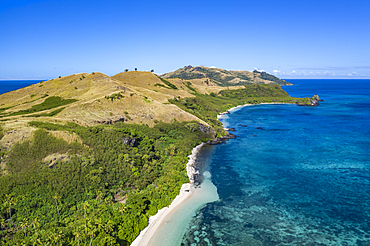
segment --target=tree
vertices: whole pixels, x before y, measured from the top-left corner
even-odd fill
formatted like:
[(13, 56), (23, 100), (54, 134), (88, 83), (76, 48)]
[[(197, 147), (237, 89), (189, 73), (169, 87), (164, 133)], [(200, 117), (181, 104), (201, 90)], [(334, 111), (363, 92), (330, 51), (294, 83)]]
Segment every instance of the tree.
[(84, 203), (84, 220), (86, 217), (86, 209), (90, 206), (88, 202), (86, 200)]
[(24, 234), (26, 238), (27, 236), (26, 227), (28, 227), (28, 224), (26, 219), (22, 219), (24, 220), (20, 222), (21, 229), (25, 230), (24, 231)]
[(129, 70), (130, 69), (125, 69), (125, 72), (128, 72)]
[(61, 198), (58, 196), (58, 193), (54, 193), (56, 194), (52, 197), (55, 199), (57, 209), (58, 215), (60, 218), (59, 207), (58, 209), (58, 204), (57, 200)]
[(78, 228), (77, 227), (77, 231), (74, 231), (72, 232), (75, 237), (75, 240), (77, 240), (77, 245), (79, 246), (79, 242), (81, 235), (81, 234), (78, 230), (80, 229)]
[(35, 233), (36, 235), (37, 231), (37, 227), (39, 226), (38, 219), (36, 216), (31, 225), (34, 227)]
[(135, 71), (137, 71), (137, 68), (135, 68)]
[(13, 205), (16, 204), (14, 198), (11, 194), (7, 194), (6, 197), (6, 203), (8, 203), (9, 207), (9, 214), (11, 225), (13, 225), (12, 219), (11, 208), (12, 203)]
[(58, 242), (60, 238), (61, 240), (63, 236), (63, 232), (58, 230), (58, 228), (55, 228), (53, 231), (52, 235), (51, 235), (53, 242), (54, 240), (55, 245), (57, 245), (57, 240)]
[(92, 229), (89, 234), (91, 235), (90, 246), (92, 245), (93, 238), (95, 235), (95, 231), (96, 230)]
[(154, 69), (152, 69), (151, 71), (153, 74), (154, 70)]
[(101, 204), (101, 200), (103, 197), (103, 193), (99, 190), (98, 189), (96, 198), (99, 202), (99, 204)]
[(2, 235), (3, 238), (3, 229), (4, 229), (6, 222), (5, 224), (5, 219), (3, 218), (0, 219), (0, 223)]
[(97, 218), (95, 224), (96, 224), (98, 228), (98, 232), (100, 233), (100, 229), (104, 227), (103, 223), (101, 219), (102, 218), (98, 218), (98, 220)]

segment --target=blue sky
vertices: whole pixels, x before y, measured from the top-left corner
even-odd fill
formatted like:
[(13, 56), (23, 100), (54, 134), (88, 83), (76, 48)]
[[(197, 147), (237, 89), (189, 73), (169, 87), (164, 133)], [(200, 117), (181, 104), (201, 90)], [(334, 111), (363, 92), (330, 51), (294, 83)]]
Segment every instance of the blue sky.
[(212, 66), (232, 70), (263, 70), (283, 78), (370, 78), (370, 1), (325, 0), (235, 1), (173, 1), (142, 1), (108, 0), (104, 1), (62, 0), (0, 0), (0, 79), (48, 79), (77, 73), (98, 71), (111, 76), (127, 69), (149, 70), (153, 69), (159, 74), (172, 71), (187, 65), (196, 65)]

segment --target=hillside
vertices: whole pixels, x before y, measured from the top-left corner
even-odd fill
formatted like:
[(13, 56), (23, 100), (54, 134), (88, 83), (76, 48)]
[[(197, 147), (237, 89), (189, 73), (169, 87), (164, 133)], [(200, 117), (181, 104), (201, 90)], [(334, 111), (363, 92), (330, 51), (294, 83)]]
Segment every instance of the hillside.
[[(132, 123), (154, 125), (154, 120), (158, 121), (169, 122), (176, 120), (181, 122), (185, 121), (198, 120), (198, 118), (169, 103), (168, 99), (176, 97), (192, 97), (191, 91), (184, 86), (179, 85), (179, 89), (175, 90), (166, 87), (159, 77), (152, 73), (131, 71), (110, 77), (101, 73), (94, 73), (90, 74), (84, 73), (58, 78), (36, 84), (0, 95), (0, 117), (2, 128), (7, 132), (0, 143), (7, 147), (20, 140), (28, 138), (35, 128), (29, 127), (28, 122), (35, 120), (49, 122), (74, 122), (86, 126), (101, 124), (111, 124), (118, 121), (123, 121), (127, 123)], [(198, 86), (200, 91), (205, 91), (202, 86)]]
[[(175, 98), (188, 98), (195, 97), (194, 93), (207, 94), (217, 94), (226, 87), (215, 79), (217, 75), (210, 76), (214, 79), (195, 79), (185, 80), (181, 78), (173, 78), (167, 79), (163, 77), (172, 77), (180, 71), (189, 71), (192, 76), (196, 75), (195, 71), (207, 71), (202, 74), (212, 75), (209, 70), (223, 78), (225, 73), (242, 77), (255, 75), (254, 81), (273, 83), (272, 81), (262, 80), (259, 73), (239, 72), (231, 72), (220, 69), (210, 69), (202, 67), (186, 67), (170, 74), (160, 77), (150, 72), (134, 71), (120, 73), (111, 77), (98, 72), (89, 74), (83, 73), (57, 78), (36, 84), (0, 95), (0, 120), (3, 129), (7, 132), (0, 143), (5, 147), (9, 147), (14, 143), (29, 138), (35, 129), (29, 126), (28, 122), (35, 120), (47, 122), (60, 123), (73, 122), (85, 126), (91, 126), (99, 124), (112, 124), (119, 121), (154, 126), (156, 122), (190, 121), (195, 120), (207, 125), (208, 123), (191, 113), (170, 103), (169, 100)], [(242, 80), (236, 83), (234, 78), (231, 89), (239, 89), (244, 88)]]
[(229, 71), (224, 69), (216, 68), (210, 68), (202, 66), (198, 66), (194, 67), (190, 66), (186, 66), (170, 73), (163, 74), (162, 77), (167, 79), (174, 78), (178, 78), (186, 80), (202, 80), (208, 83), (214, 83), (220, 86), (230, 86), (252, 84), (264, 84), (275, 83), (281, 85), (291, 85), (291, 83), (287, 82), (265, 72), (253, 71), (254, 72), (244, 71)]

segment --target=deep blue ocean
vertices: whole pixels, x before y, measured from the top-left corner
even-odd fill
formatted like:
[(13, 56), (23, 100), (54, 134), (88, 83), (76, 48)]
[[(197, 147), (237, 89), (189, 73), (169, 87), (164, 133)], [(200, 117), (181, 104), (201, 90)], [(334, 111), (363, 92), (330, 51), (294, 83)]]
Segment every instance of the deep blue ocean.
[(267, 105), (247, 106), (235, 111), (223, 120), (224, 126), (235, 128), (237, 137), (219, 145), (204, 148), (200, 157), (206, 165), (205, 169), (212, 173), (212, 182), (216, 185), (220, 197), (219, 201), (208, 204), (198, 212), (183, 240), (182, 245), (313, 245), (370, 245), (370, 80), (289, 80), (295, 86), (282, 86), (290, 95), (296, 97), (310, 97), (317, 93), (324, 101), (317, 107), (302, 107), (294, 105)]
[(42, 80), (0, 80), (0, 94), (19, 89), (25, 87), (29, 86), (29, 85), (38, 83)]

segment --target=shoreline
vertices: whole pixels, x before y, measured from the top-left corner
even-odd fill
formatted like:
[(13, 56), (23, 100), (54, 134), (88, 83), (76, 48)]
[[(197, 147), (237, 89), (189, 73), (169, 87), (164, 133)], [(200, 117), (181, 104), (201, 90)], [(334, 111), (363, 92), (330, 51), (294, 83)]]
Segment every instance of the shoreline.
[(224, 116), (229, 114), (234, 111), (238, 109), (240, 109), (247, 106), (252, 106), (263, 105), (267, 105), (271, 104), (271, 105), (288, 104), (297, 104), (295, 103), (276, 102), (272, 102), (270, 103), (264, 103), (252, 104), (248, 104), (238, 105), (229, 109), (224, 112), (221, 113), (217, 115), (217, 120), (223, 119)]
[(179, 207), (186, 203), (189, 199), (193, 197), (197, 190), (194, 184), (195, 176), (200, 174), (196, 169), (195, 164), (196, 158), (199, 153), (201, 149), (206, 143), (201, 143), (192, 149), (192, 153), (188, 156), (189, 160), (186, 166), (186, 169), (189, 180), (189, 183), (183, 184), (181, 188), (179, 193), (168, 207), (165, 207), (161, 209), (154, 215), (149, 218), (149, 222), (147, 227), (143, 230), (140, 233), (136, 238), (131, 244), (131, 246), (143, 246), (150, 245), (153, 238), (158, 231), (169, 218), (174, 213), (179, 209)]
[[(181, 207), (198, 193), (203, 196), (208, 194), (201, 194), (194, 184), (196, 175), (199, 175), (199, 171), (196, 170), (195, 163), (197, 157), (202, 147), (207, 143), (201, 143), (193, 148), (191, 155), (188, 156), (189, 160), (186, 166), (187, 175), (189, 179), (189, 183), (183, 184), (178, 195), (175, 198), (170, 205), (161, 209), (154, 215), (149, 218), (149, 222), (147, 227), (143, 230), (140, 233), (136, 238), (131, 244), (130, 246), (146, 246), (151, 245), (155, 246), (155, 238), (162, 227), (171, 220), (171, 216), (173, 216), (179, 209)], [(229, 109), (224, 112), (217, 115), (217, 120), (220, 120), (223, 126), (225, 128), (224, 122), (221, 121), (226, 116), (232, 112), (238, 109), (248, 106), (252, 106), (264, 104), (295, 104), (293, 103), (261, 103), (257, 104), (248, 104), (238, 105)], [(209, 181), (213, 186), (216, 190), (217, 198), (213, 197), (209, 201), (205, 202), (200, 201), (200, 205), (198, 204), (195, 210), (192, 208), (195, 211), (201, 206), (207, 203), (218, 200), (217, 188), (212, 184), (210, 180), (206, 179), (205, 181)], [(169, 243), (167, 238), (166, 238), (168, 245), (174, 245), (172, 240)], [(161, 245), (167, 245), (161, 240)], [(193, 211), (187, 211), (191, 213)], [(180, 240), (183, 238), (181, 236)]]

